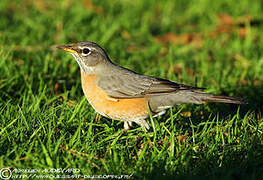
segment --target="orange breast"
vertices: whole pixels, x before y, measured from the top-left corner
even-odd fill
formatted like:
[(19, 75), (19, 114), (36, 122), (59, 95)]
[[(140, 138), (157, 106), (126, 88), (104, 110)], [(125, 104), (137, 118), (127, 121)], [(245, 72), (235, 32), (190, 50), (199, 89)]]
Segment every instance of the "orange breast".
[(116, 120), (124, 120), (129, 119), (146, 118), (148, 114), (148, 100), (145, 98), (123, 99), (114, 99), (110, 97), (100, 88), (96, 85), (96, 76), (94, 75), (86, 75), (82, 72), (81, 71), (82, 85), (82, 86), (85, 96), (89, 102), (96, 111), (102, 115), (109, 117)]

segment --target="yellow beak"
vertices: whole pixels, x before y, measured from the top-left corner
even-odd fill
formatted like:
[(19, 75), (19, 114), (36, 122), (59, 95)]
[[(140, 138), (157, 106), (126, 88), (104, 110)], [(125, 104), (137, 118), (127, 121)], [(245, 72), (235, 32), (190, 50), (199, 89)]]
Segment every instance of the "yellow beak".
[(74, 53), (72, 54), (78, 53), (77, 49), (76, 49), (69, 45), (60, 45), (62, 46), (58, 46), (55, 48), (61, 49), (67, 52)]

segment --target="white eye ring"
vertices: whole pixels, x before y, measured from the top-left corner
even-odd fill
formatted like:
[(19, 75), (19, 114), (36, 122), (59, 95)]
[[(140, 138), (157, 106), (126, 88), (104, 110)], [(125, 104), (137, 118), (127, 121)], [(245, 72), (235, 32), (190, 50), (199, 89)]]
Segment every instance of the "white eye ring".
[(86, 48), (86, 47), (82, 49), (82, 56), (86, 56), (90, 54), (91, 53), (91, 49), (90, 48)]

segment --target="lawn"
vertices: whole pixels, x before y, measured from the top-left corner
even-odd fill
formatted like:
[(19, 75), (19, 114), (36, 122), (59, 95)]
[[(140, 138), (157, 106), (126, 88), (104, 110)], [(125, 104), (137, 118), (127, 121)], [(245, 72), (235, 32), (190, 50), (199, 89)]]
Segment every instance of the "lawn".
[[(98, 177), (118, 178), (149, 179), (171, 178), (186, 179), (194, 178), (199, 179), (256, 179), (263, 178), (263, 54), (263, 3), (259, 0), (230, 1), (226, 0), (215, 1), (203, 0), (162, 0), (158, 1), (142, 0), (105, 1), (95, 0), (61, 0), (57, 1), (49, 0), (0, 0), (0, 162), (1, 176), (9, 176), (8, 170), (1, 168), (10, 168), (13, 178), (51, 178), (57, 176), (86, 178), (91, 176)], [(56, 46), (80, 41), (92, 41), (101, 45), (107, 52), (112, 61), (139, 73), (168, 79), (189, 85), (207, 88), (205, 92), (223, 95), (241, 97), (248, 101), (248, 105), (237, 105), (214, 103), (199, 105), (190, 104), (173, 107), (163, 116), (147, 120), (152, 128), (146, 133), (137, 124), (129, 131), (123, 133), (123, 123), (99, 116), (88, 103), (82, 92), (79, 67), (72, 56), (56, 49)]]

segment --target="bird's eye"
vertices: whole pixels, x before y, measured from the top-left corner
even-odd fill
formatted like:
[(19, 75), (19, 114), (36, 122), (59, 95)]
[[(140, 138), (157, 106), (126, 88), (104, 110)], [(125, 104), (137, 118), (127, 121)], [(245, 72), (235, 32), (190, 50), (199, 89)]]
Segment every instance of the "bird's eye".
[(82, 51), (83, 56), (84, 55), (87, 55), (91, 53), (89, 52), (91, 52), (89, 48), (84, 48)]

